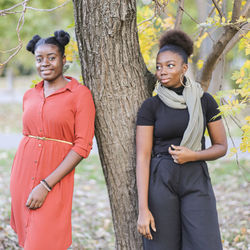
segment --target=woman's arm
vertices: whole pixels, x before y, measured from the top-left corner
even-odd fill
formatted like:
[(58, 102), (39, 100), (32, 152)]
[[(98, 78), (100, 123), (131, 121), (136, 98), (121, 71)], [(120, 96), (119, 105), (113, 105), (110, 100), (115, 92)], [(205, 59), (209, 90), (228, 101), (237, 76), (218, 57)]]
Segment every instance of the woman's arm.
[[(82, 159), (82, 156), (81, 156), (74, 151), (72, 149), (67, 155), (63, 161), (61, 163), (45, 180), (49, 185), (51, 188), (55, 186), (61, 179), (73, 170)], [(26, 203), (26, 206), (31, 209), (36, 209), (42, 206), (43, 203), (48, 193), (48, 191), (42, 184), (38, 184), (31, 192)]]
[(152, 148), (153, 140), (153, 126), (137, 126), (136, 133), (136, 170), (137, 186), (138, 192), (139, 212), (138, 221), (137, 223), (138, 231), (148, 239), (152, 239), (152, 236), (150, 232), (150, 225), (153, 230), (156, 231), (155, 226), (154, 219), (151, 213), (148, 208), (148, 188), (149, 184), (150, 164)]
[(172, 156), (175, 162), (181, 164), (191, 161), (208, 160), (214, 160), (225, 155), (227, 151), (227, 141), (225, 129), (222, 121), (221, 119), (216, 121), (208, 123), (207, 127), (211, 141), (212, 146), (204, 150), (198, 151), (193, 151), (185, 147), (172, 145), (173, 149), (169, 148), (169, 152)]

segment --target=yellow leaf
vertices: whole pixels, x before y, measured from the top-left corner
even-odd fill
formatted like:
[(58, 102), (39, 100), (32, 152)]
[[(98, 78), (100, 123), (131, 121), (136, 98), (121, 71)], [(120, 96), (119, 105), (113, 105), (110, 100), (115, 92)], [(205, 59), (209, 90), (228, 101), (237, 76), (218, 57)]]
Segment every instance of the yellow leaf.
[(201, 69), (203, 67), (204, 61), (202, 60), (198, 60), (197, 65), (198, 69)]
[(230, 150), (231, 153), (237, 153), (237, 149), (234, 147), (233, 146)]
[(202, 36), (198, 38), (198, 40), (194, 43), (197, 48), (200, 48), (202, 42), (208, 35), (208, 34), (206, 31)]
[(248, 117), (245, 117), (245, 120), (249, 122), (250, 122), (250, 116), (246, 116)]
[(240, 79), (237, 79), (236, 84), (238, 84), (242, 82), (242, 78), (238, 78)]

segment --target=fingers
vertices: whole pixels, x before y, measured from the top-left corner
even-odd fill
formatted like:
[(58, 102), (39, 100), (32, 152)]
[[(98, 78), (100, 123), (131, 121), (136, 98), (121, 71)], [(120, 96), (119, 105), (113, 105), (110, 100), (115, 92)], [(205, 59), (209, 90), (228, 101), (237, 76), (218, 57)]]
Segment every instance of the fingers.
[(145, 226), (138, 226), (138, 232), (146, 238), (150, 240), (154, 239), (153, 238), (152, 235), (150, 231), (149, 225)]
[(26, 204), (26, 208), (27, 207), (30, 209), (36, 209), (41, 207), (43, 203), (39, 201), (34, 200), (31, 198), (29, 198)]
[(150, 240), (154, 239), (153, 238), (151, 233), (150, 230), (149, 226), (147, 226), (146, 231), (146, 235), (145, 233), (144, 237)]
[(173, 159), (175, 163), (178, 163), (178, 153), (179, 155), (178, 151), (170, 149), (172, 148), (170, 147), (169, 146), (168, 150)]
[(171, 144), (171, 146), (173, 149), (173, 151), (177, 150), (178, 151), (182, 150), (184, 147), (180, 146), (178, 146)]
[(153, 237), (151, 233), (150, 226), (155, 233), (156, 231), (155, 222), (153, 217), (151, 214), (149, 220), (147, 223), (143, 224), (138, 223), (137, 229), (139, 233), (143, 235), (146, 238), (150, 240), (154, 239), (153, 238)]
[(155, 223), (153, 216), (152, 216), (150, 221), (151, 227), (154, 232), (156, 232), (156, 228)]

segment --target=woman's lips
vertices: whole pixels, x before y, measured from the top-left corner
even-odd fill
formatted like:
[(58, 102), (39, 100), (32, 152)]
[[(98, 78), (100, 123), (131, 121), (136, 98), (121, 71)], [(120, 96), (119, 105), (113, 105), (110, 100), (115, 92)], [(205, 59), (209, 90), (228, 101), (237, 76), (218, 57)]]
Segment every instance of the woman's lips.
[(162, 82), (160, 83), (165, 83), (169, 81), (171, 79), (169, 78), (165, 78), (160, 80)]
[(41, 70), (41, 73), (44, 74), (49, 74), (53, 71), (51, 69), (47, 69), (45, 70)]

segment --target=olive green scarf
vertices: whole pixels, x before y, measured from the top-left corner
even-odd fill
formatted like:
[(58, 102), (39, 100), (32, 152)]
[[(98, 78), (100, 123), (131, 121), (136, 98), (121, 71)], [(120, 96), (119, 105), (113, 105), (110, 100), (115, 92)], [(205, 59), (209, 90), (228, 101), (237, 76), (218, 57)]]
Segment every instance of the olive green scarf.
[(186, 77), (187, 81), (186, 82), (186, 86), (183, 91), (182, 95), (177, 95), (174, 91), (167, 88), (159, 84), (156, 87), (156, 92), (161, 100), (168, 106), (172, 108), (179, 109), (184, 109), (188, 108), (189, 116), (189, 120), (188, 125), (185, 131), (180, 145), (188, 148), (195, 151), (201, 150), (201, 141), (203, 133), (204, 125), (204, 121), (201, 103), (201, 98), (203, 94), (203, 91), (199, 83), (193, 81)]

